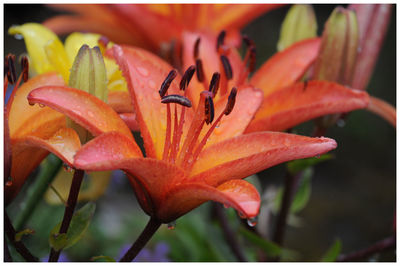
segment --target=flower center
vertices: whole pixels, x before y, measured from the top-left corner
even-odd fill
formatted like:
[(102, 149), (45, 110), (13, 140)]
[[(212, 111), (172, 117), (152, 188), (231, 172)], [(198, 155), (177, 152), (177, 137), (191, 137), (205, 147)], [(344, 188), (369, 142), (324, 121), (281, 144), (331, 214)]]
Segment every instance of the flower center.
[[(190, 66), (184, 74), (180, 82), (180, 89), (184, 92), (183, 95), (176, 94), (168, 95), (168, 89), (171, 83), (177, 75), (176, 70), (170, 71), (160, 88), (159, 92), (161, 99), (161, 103), (167, 104), (167, 121), (166, 134), (163, 155), (163, 160), (176, 164), (186, 171), (190, 171), (197, 158), (206, 144), (208, 139), (221, 120), (224, 115), (229, 115), (234, 106), (237, 92), (236, 88), (232, 89), (225, 108), (214, 122), (214, 106), (213, 99), (219, 88), (220, 76), (218, 72), (214, 73), (209, 85), (209, 90), (201, 91), (199, 103), (189, 128), (187, 135), (183, 137), (183, 143), (181, 144), (184, 122), (185, 123), (185, 109), (193, 106), (190, 101), (186, 96), (186, 88), (198, 67)], [(203, 128), (204, 124), (211, 125), (204, 136), (200, 140), (200, 134)], [(178, 106), (181, 106), (180, 115), (178, 113)], [(172, 116), (172, 107), (173, 109), (173, 119)]]

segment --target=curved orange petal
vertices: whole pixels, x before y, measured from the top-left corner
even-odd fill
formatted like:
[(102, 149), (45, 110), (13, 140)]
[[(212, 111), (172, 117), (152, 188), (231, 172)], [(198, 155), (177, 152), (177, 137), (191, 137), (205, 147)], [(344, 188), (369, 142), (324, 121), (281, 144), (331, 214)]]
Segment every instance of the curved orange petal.
[(319, 49), (321, 39), (315, 38), (298, 42), (286, 49), (274, 55), (260, 67), (251, 79), (250, 83), (254, 86), (262, 89), (264, 93), (264, 97), (279, 89), (287, 86), (299, 80), (310, 66), (312, 62), (316, 59)]
[(246, 130), (246, 132), (262, 131), (266, 130), (281, 131), (299, 124), (306, 121), (323, 115), (346, 112), (367, 107), (369, 102), (369, 97), (367, 93), (361, 91), (349, 89), (336, 83), (325, 81), (311, 81), (306, 83), (298, 83), (275, 92), (264, 98), (262, 105), (255, 117)]
[(39, 147), (53, 153), (62, 160), (68, 164), (73, 168), (73, 157), (81, 145), (80, 142), (79, 137), (73, 129), (69, 128), (60, 128), (52, 137), (48, 139), (44, 139), (34, 136), (28, 136), (18, 139), (13, 140), (13, 145), (32, 146)]
[[(137, 119), (144, 142), (147, 156), (161, 159), (163, 153), (165, 138), (165, 133), (167, 124), (166, 117), (166, 105), (161, 103), (160, 96), (158, 92), (161, 85), (173, 67), (158, 57), (142, 49), (125, 46), (120, 46), (114, 45), (114, 56), (127, 81), (132, 100), (134, 106)], [(168, 94), (179, 94), (179, 87), (180, 75), (178, 74), (168, 90)], [(188, 108), (185, 113), (189, 116), (193, 108)]]
[(231, 179), (241, 179), (277, 164), (291, 160), (305, 158), (322, 154), (334, 149), (337, 145), (334, 140), (327, 138), (312, 138), (291, 134), (276, 132), (259, 132), (239, 136), (219, 143), (203, 150), (195, 164), (190, 175), (191, 182), (205, 182), (211, 186), (215, 186)]
[(258, 214), (260, 205), (260, 197), (258, 192), (254, 186), (247, 182), (242, 180), (230, 180), (226, 182), (215, 188), (215, 187), (200, 183), (190, 183), (178, 185), (169, 191), (166, 196), (163, 203), (158, 210), (157, 217), (164, 222), (171, 222), (203, 203), (209, 200), (220, 202), (227, 206), (235, 208), (241, 215), (250, 218), (254, 217)]
[(370, 96), (370, 102), (367, 109), (368, 110), (383, 118), (388, 122), (395, 128), (396, 128), (396, 108), (390, 104), (380, 99)]
[[(47, 107), (42, 108), (38, 106), (31, 106), (28, 104), (27, 95), (34, 89), (42, 86), (51, 85), (65, 85), (62, 77), (55, 73), (47, 73), (33, 77), (35, 78), (30, 79), (21, 86), (20, 86), (16, 92), (15, 97), (10, 110), (9, 119), (10, 137), (20, 137), (26, 134), (30, 134), (47, 121), (53, 121), (65, 117), (60, 113), (55, 111)], [(51, 136), (56, 131), (46, 130), (49, 132), (43, 136), (39, 136), (47, 138)]]
[(131, 98), (128, 91), (112, 91), (108, 93), (108, 98), (107, 102), (109, 106), (110, 106), (118, 113), (129, 113), (134, 112), (134, 108), (131, 101)]
[(114, 131), (118, 131), (131, 139), (133, 139), (131, 132), (124, 122), (120, 119), (117, 113), (108, 105), (96, 97), (84, 91), (63, 86), (46, 86), (33, 90), (28, 96), (29, 103), (37, 103), (46, 105), (58, 111), (63, 113), (88, 130), (95, 136), (99, 135), (104, 132)]
[(213, 29), (217, 31), (225, 29), (237, 28), (241, 28), (254, 19), (259, 16), (268, 11), (276, 8), (282, 5), (280, 4), (226, 4), (224, 5), (213, 5), (215, 9), (215, 16), (212, 17), (212, 19), (209, 19), (209, 23)]
[[(186, 70), (190, 65), (195, 65), (194, 54), (194, 46), (196, 41), (200, 36), (201, 40), (199, 46), (199, 57), (202, 61), (206, 86), (206, 89), (203, 84), (198, 81), (196, 77), (193, 77), (188, 89), (188, 94), (190, 98), (196, 106), (199, 101), (199, 95), (201, 91), (208, 90), (208, 85), (211, 80), (213, 73), (220, 72), (222, 76), (220, 67), (220, 57), (217, 52), (216, 48), (217, 42), (217, 35), (203, 32), (202, 33), (184, 32), (183, 35), (183, 65)], [(243, 69), (243, 63), (236, 49), (231, 49), (228, 58), (232, 67), (233, 79), (228, 84), (228, 91), (237, 84)]]

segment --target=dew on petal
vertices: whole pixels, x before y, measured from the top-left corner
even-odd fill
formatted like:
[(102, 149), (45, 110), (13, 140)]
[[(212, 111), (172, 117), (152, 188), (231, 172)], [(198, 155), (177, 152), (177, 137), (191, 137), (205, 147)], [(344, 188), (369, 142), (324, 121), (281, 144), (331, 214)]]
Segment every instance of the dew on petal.
[(63, 165), (63, 168), (65, 171), (70, 173), (73, 172), (73, 168), (67, 164), (65, 162)]
[(257, 217), (255, 217), (247, 219), (247, 223), (250, 227), (254, 227), (257, 223), (257, 219), (258, 221)]
[(171, 230), (175, 229), (176, 225), (176, 221), (172, 221), (174, 222), (167, 223), (169, 224), (167, 225), (169, 230)]
[(146, 77), (150, 74), (149, 73), (148, 69), (141, 67), (137, 67), (137, 71), (140, 72), (138, 73), (145, 77)]

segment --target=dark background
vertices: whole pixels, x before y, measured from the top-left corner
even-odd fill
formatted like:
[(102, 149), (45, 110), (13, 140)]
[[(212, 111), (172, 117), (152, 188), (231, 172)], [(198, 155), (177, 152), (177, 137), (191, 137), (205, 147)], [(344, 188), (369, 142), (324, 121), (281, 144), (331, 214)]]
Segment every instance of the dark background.
[[(311, 198), (305, 209), (297, 215), (302, 219), (302, 227), (289, 227), (284, 244), (289, 248), (300, 252), (302, 261), (318, 260), (337, 238), (342, 241), (342, 252), (346, 253), (366, 247), (392, 234), (395, 227), (396, 193), (396, 131), (386, 121), (364, 110), (358, 110), (347, 116), (345, 127), (332, 127), (325, 136), (333, 138), (338, 142), (338, 148), (332, 152), (336, 158), (317, 166), (313, 177)], [(392, 16), (387, 36), (372, 78), (368, 87), (369, 93), (396, 106), (396, 6), (392, 10)], [(257, 49), (257, 61), (258, 67), (276, 52), (276, 44), (278, 40), (280, 25), (289, 7), (285, 7), (272, 11), (255, 20), (242, 31), (255, 41)], [(41, 22), (58, 13), (42, 5), (6, 4), (4, 10), (4, 53), (14, 53), (18, 55), (25, 51), (24, 42), (7, 35), (8, 28), (14, 24), (22, 24), (26, 22)], [(285, 173), (284, 166), (276, 166), (259, 174), (263, 188), (282, 184)], [(318, 21), (318, 33), (321, 34), (325, 22), (335, 5), (313, 5)], [(131, 190), (127, 187), (122, 194), (110, 191), (101, 199), (99, 203), (114, 205), (110, 201), (128, 195), (130, 205), (132, 201)], [(394, 251), (387, 251), (374, 259), (386, 261), (395, 261)], [(297, 128), (298, 132), (310, 133), (312, 121)], [(12, 214), (18, 212), (19, 207), (15, 204), (10, 206)], [(118, 202), (123, 205), (127, 202), (123, 199)], [(126, 182), (118, 188), (126, 187)], [(113, 208), (102, 208), (109, 211)]]

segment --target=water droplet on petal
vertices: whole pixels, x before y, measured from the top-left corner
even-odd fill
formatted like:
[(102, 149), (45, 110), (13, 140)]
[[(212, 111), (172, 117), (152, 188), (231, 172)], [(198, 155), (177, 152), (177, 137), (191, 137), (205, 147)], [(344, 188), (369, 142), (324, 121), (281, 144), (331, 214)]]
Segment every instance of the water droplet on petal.
[(19, 34), (16, 34), (14, 35), (15, 39), (20, 40), (22, 40), (23, 39), (23, 35)]
[(257, 219), (258, 221), (257, 217), (255, 217), (247, 219), (247, 223), (250, 227), (254, 227), (257, 223)]
[(45, 105), (40, 103), (39, 106), (39, 107), (44, 108), (45, 106)]
[(67, 172), (71, 173), (73, 170), (73, 168), (67, 164), (65, 162), (63, 165), (63, 169)]
[(241, 212), (238, 212), (239, 217), (243, 219), (247, 217)]
[(137, 70), (139, 73), (140, 74), (143, 76), (147, 77), (149, 75), (149, 71), (145, 68), (141, 67), (137, 67)]
[(156, 84), (154, 80), (149, 80), (148, 83), (149, 88), (152, 89), (156, 89)]
[(169, 223), (168, 224), (168, 229), (172, 230), (175, 229), (176, 225), (176, 221), (174, 221)]
[(90, 117), (94, 117), (94, 115), (92, 111), (88, 111), (88, 116)]
[(30, 107), (31, 106), (34, 106), (36, 104), (34, 103), (29, 102)]
[(13, 185), (13, 182), (10, 180), (8, 180), (5, 185), (9, 187)]
[(338, 127), (344, 127), (345, 125), (345, 121), (343, 119), (339, 119), (339, 121), (338, 119), (336, 123)]

